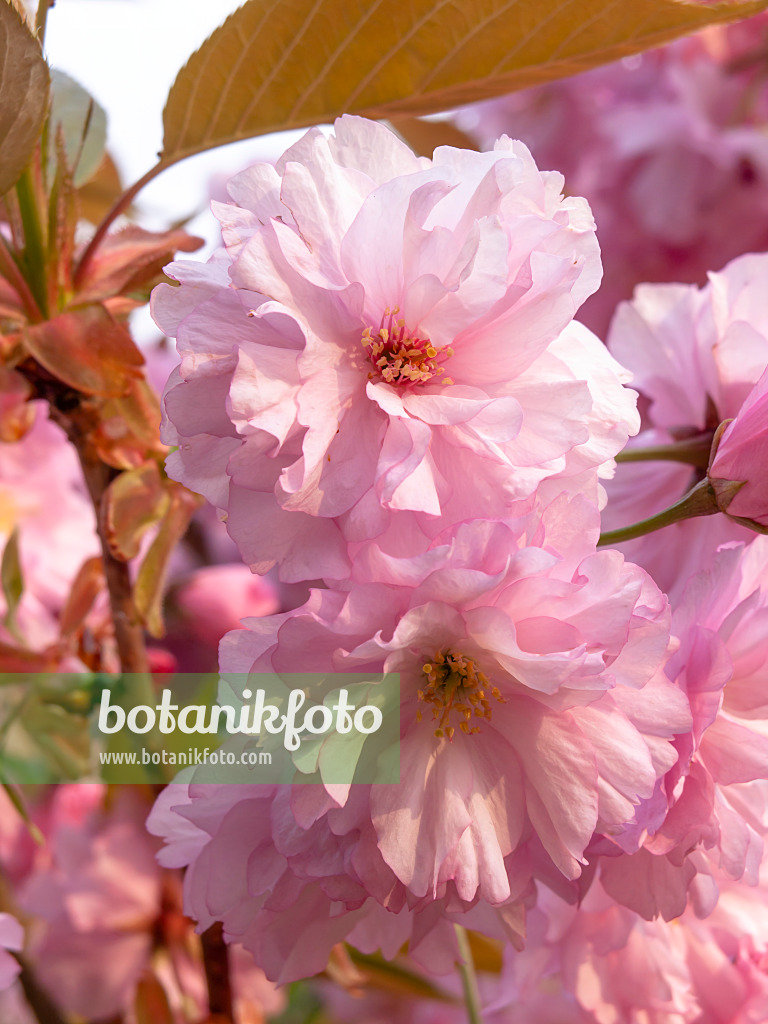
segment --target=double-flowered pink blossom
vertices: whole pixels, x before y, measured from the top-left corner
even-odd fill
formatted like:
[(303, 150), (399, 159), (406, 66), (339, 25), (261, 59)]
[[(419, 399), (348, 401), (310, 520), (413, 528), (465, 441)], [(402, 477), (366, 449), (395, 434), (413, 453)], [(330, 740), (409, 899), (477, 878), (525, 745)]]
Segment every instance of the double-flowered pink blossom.
[(100, 785), (58, 786), (44, 825), (48, 837), (20, 890), (19, 901), (24, 910), (38, 919), (30, 952), (43, 985), (67, 1012), (102, 1018), (112, 1017), (131, 1006), (137, 981), (147, 967), (152, 951), (153, 929), (161, 910), (161, 873), (154, 857), (154, 842), (141, 827), (143, 806), (128, 787), (120, 793), (109, 810), (102, 809), (104, 787)]
[[(496, 908), (506, 929), (521, 930), (515, 917), (537, 871), (554, 872), (566, 885), (582, 873), (586, 848), (596, 834), (617, 836), (636, 829), (635, 813), (651, 801), (659, 780), (678, 759), (671, 739), (691, 728), (686, 696), (659, 671), (668, 643), (668, 604), (646, 574), (613, 551), (594, 552), (598, 515), (583, 496), (555, 501), (543, 514), (512, 522), (473, 522), (450, 529), (419, 556), (396, 557), (373, 546), (363, 549), (349, 590), (315, 590), (306, 605), (284, 614), (252, 620), (223, 640), (219, 659), (224, 672), (398, 672), (401, 686), (400, 784), (271, 790), (222, 788), (216, 820), (210, 818), (211, 799), (197, 787), (174, 815), (172, 788), (152, 827), (174, 841), (176, 863), (191, 863), (187, 884), (188, 904), (199, 920), (222, 919), (227, 934), (249, 947), (272, 977), (318, 968), (306, 952), (291, 953), (297, 913), (315, 921), (313, 957), (321, 964), (328, 947), (386, 910), (394, 948), (414, 929), (414, 946), (446, 916)], [(665, 809), (654, 807), (656, 825)]]
[[(85, 490), (76, 454), (59, 427), (49, 420), (44, 403), (33, 403), (31, 429), (19, 440), (0, 444), (0, 550), (4, 549), (15, 534), (19, 555), (22, 592), (16, 614), (17, 635), (13, 637), (0, 625), (0, 637), (4, 642), (17, 643), (19, 634), (24, 638), (25, 646), (38, 650), (54, 644), (59, 638), (58, 618), (67, 601), (73, 581), (84, 562), (100, 551), (93, 508)], [(0, 595), (0, 618), (5, 619), (8, 610), (4, 595)]]
[[(720, 422), (739, 417), (726, 432), (729, 441), (711, 475), (729, 481), (751, 480), (738, 491), (728, 514), (741, 517), (740, 509), (758, 513), (763, 478), (759, 469), (764, 415), (761, 380), (768, 366), (768, 306), (765, 302), (765, 282), (768, 275), (768, 254), (747, 254), (711, 274), (705, 288), (673, 284), (639, 286), (632, 302), (620, 304), (607, 339), (611, 352), (633, 372), (633, 385), (640, 392), (645, 429), (630, 446), (644, 448), (660, 445), (699, 446), (701, 459), (697, 468), (678, 462), (652, 461), (622, 465), (608, 485), (609, 501), (603, 513), (603, 528), (613, 529), (631, 524), (674, 504), (706, 470), (710, 445)], [(679, 523), (624, 546), (625, 553), (650, 571), (660, 586), (672, 596), (679, 596), (689, 576), (706, 566), (719, 544), (731, 541), (750, 542), (756, 534), (723, 515)]]
[(768, 18), (764, 13), (741, 24), (715, 27), (663, 47), (600, 68), (469, 107), (455, 115), (460, 126), (487, 148), (502, 131), (526, 142), (540, 168), (555, 167), (564, 174), (568, 191), (587, 197), (595, 216), (606, 274), (600, 290), (586, 302), (581, 319), (601, 335), (606, 329), (619, 301), (629, 299), (637, 283), (672, 281), (704, 283), (707, 273), (743, 253), (768, 248), (768, 143), (764, 130), (768, 98), (763, 67)]
[(577, 906), (570, 904), (543, 886), (539, 886), (536, 906), (529, 916), (529, 930), (536, 938), (524, 952), (508, 956), (495, 1008), (509, 1003), (508, 1012), (522, 1012), (520, 1020), (539, 1019), (524, 1015), (546, 991), (556, 998), (549, 1021), (571, 1021), (573, 999), (584, 1013), (584, 1024), (757, 1024), (768, 1015), (768, 911), (764, 888), (754, 890), (720, 877), (721, 895), (717, 908), (703, 920), (690, 910), (674, 921), (646, 921), (613, 900), (597, 880)]
[(690, 902), (702, 914), (709, 913), (717, 899), (715, 875), (756, 885), (768, 820), (768, 733), (764, 721), (768, 703), (765, 686), (768, 663), (768, 539), (759, 536), (751, 545), (725, 546), (714, 556), (711, 567), (691, 579), (673, 615), (672, 633), (678, 648), (667, 661), (664, 673), (687, 694), (693, 717), (693, 730), (675, 738), (679, 759), (661, 782), (652, 802), (665, 807), (664, 820), (648, 827), (641, 851), (630, 856), (603, 857), (600, 870), (604, 887), (615, 898), (648, 919), (660, 914), (668, 920), (679, 916)]
[(176, 338), (182, 361), (165, 390), (166, 440), (179, 448), (169, 461), (169, 472), (225, 510), (229, 529), (249, 565), (261, 572), (280, 561), (284, 579), (345, 579), (350, 572), (348, 544), (370, 540), (392, 526), (430, 538), (450, 524), (483, 515), (504, 517), (549, 484), (551, 497), (564, 490), (582, 491), (598, 504), (597, 474), (611, 473), (612, 458), (638, 426), (633, 394), (622, 386), (630, 378), (587, 330), (572, 320), (579, 306), (599, 284), (601, 269), (592, 216), (584, 200), (562, 196), (562, 175), (538, 171), (526, 147), (503, 137), (490, 154), (439, 148), (432, 161), (417, 157), (384, 126), (345, 116), (330, 137), (313, 129), (276, 163), (252, 167), (229, 183), (234, 205), (213, 204), (223, 228), (225, 248), (205, 266), (177, 262), (168, 271), (182, 287), (161, 286), (154, 294), (153, 312), (160, 327)]

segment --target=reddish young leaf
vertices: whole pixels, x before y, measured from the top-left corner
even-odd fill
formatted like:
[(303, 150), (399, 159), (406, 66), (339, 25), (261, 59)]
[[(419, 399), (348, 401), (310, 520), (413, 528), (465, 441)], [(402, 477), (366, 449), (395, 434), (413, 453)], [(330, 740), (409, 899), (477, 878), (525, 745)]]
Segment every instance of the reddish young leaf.
[(59, 655), (54, 652), (35, 652), (0, 641), (0, 668), (3, 673), (25, 673), (50, 671), (55, 668)]
[(0, 367), (0, 442), (12, 443), (21, 439), (31, 427), (34, 421), (36, 412), (35, 406), (28, 401), (31, 396), (32, 390), (28, 381), (15, 371)]
[(98, 555), (86, 560), (80, 568), (74, 580), (60, 619), (60, 633), (63, 637), (68, 636), (80, 629), (98, 595), (105, 586), (105, 580), (102, 559)]
[(127, 393), (123, 396), (107, 399), (100, 405), (91, 438), (102, 461), (117, 469), (131, 469), (141, 465), (147, 458), (160, 458), (167, 454), (167, 448), (159, 441), (160, 409), (157, 396), (145, 379), (137, 378), (130, 381)]
[(77, 303), (96, 302), (115, 296), (147, 292), (160, 278), (162, 267), (173, 259), (177, 251), (193, 252), (203, 244), (203, 240), (180, 229), (159, 233), (149, 232), (136, 225), (131, 225), (119, 231), (107, 236), (88, 265), (86, 274), (79, 284)]
[(71, 387), (86, 394), (105, 396), (118, 396), (126, 393), (132, 379), (139, 376), (144, 359), (132, 340), (128, 329), (114, 320), (102, 305), (93, 305), (59, 315), (48, 321), (30, 326), (25, 332), (25, 346), (29, 353), (51, 374)]

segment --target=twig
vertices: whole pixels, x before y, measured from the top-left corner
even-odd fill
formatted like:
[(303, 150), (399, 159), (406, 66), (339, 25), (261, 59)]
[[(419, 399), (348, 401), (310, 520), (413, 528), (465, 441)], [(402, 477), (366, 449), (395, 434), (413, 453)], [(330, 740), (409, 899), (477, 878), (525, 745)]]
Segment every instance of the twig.
[(126, 210), (139, 191), (155, 177), (169, 166), (161, 160), (125, 191), (114, 203), (100, 223), (80, 258), (74, 272), (74, 286), (76, 290), (82, 285), (84, 277), (97, 250), (107, 232), (115, 219)]
[(233, 1021), (233, 1008), (230, 978), (228, 949), (223, 938), (223, 929), (221, 923), (216, 923), (206, 930), (201, 937), (204, 965), (209, 997), (209, 1008), (211, 1016), (217, 1015), (228, 1021)]
[(21, 967), (21, 972), (18, 979), (21, 985), (27, 1001), (40, 1024), (68, 1024), (67, 1020), (62, 1015), (45, 990), (41, 988), (32, 970), (21, 956), (15, 955)]
[(89, 425), (76, 391), (64, 395), (58, 394), (48, 395), (52, 417), (62, 428), (77, 451), (86, 485), (96, 513), (97, 527), (102, 549), (102, 556), (121, 670), (125, 673), (149, 673), (149, 667), (143, 629), (135, 609), (128, 565), (113, 556), (106, 538), (101, 513), (102, 501), (107, 488), (119, 471), (102, 462), (89, 436)]

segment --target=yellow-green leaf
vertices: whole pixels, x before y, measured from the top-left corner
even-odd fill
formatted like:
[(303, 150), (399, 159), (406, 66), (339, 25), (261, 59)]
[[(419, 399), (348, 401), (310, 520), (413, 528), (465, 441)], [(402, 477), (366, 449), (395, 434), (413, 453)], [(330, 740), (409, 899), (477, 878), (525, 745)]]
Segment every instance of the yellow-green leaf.
[(170, 91), (164, 113), (163, 166), (203, 150), (267, 132), (327, 122), (344, 112), (383, 118), (430, 113), (571, 74), (638, 52), (711, 24), (749, 16), (767, 8), (768, 0), (725, 0), (705, 5), (665, 0), (408, 0), (249, 0), (216, 30), (180, 71)]
[(201, 500), (181, 485), (169, 482), (167, 486), (170, 499), (156, 537), (145, 555), (138, 572), (134, 589), (134, 601), (136, 609), (144, 625), (152, 636), (161, 637), (164, 632), (162, 609), (162, 599), (169, 559), (177, 543), (185, 532), (194, 513)]
[(15, 184), (25, 167), (39, 138), (48, 107), (50, 84), (50, 76), (39, 44), (14, 6), (6, 0), (0, 0), (0, 194), (4, 194)]
[(113, 556), (122, 561), (128, 561), (139, 553), (141, 540), (145, 532), (163, 516), (167, 509), (171, 499), (163, 483), (157, 462), (150, 460), (135, 468), (117, 475), (105, 492), (102, 507), (102, 518), (106, 538)]
[(19, 541), (18, 530), (14, 528), (6, 542), (0, 563), (0, 581), (6, 605), (6, 612), (4, 622), (7, 628), (13, 633), (16, 629), (16, 612), (24, 591), (24, 584), (19, 549)]

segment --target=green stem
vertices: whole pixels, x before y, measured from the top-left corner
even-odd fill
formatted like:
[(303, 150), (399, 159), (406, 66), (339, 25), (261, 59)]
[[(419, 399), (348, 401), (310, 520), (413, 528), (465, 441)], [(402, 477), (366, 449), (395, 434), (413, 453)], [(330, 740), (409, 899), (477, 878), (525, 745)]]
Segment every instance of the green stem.
[(24, 255), (23, 260), (26, 271), (26, 278), (37, 305), (46, 320), (48, 316), (47, 288), (45, 279), (47, 263), (43, 235), (43, 229), (30, 169), (28, 166), (17, 183), (16, 188), (24, 232)]
[(612, 546), (644, 535), (683, 520), (712, 514), (720, 512), (715, 493), (708, 478), (705, 478), (672, 506), (653, 516), (627, 527), (601, 533), (598, 543), (599, 546)]
[(464, 927), (458, 924), (454, 924), (460, 958), (457, 964), (461, 978), (469, 1024), (482, 1024), (481, 1005), (475, 969), (467, 931)]
[(104, 237), (115, 219), (127, 209), (139, 191), (170, 164), (161, 160), (132, 185), (116, 200), (99, 225), (79, 260), (74, 275), (75, 290), (81, 286), (86, 273), (95, 254)]
[(639, 448), (627, 448), (616, 455), (615, 460), (619, 463), (658, 460), (679, 462), (706, 469), (709, 462), (713, 435), (710, 431), (682, 441)]
[(36, 13), (35, 22), (35, 33), (42, 47), (44, 44), (45, 36), (48, 12), (55, 5), (55, 0), (39, 0)]
[(28, 319), (33, 323), (42, 322), (44, 318), (30, 289), (20, 270), (6, 241), (0, 233), (0, 273), (16, 291), (23, 306)]

